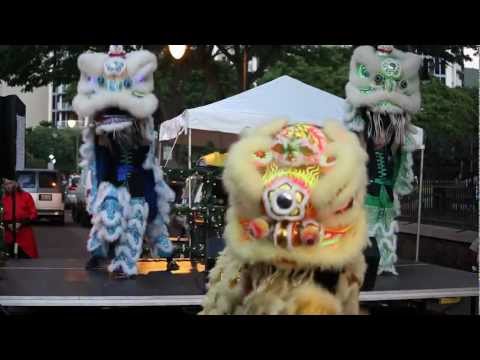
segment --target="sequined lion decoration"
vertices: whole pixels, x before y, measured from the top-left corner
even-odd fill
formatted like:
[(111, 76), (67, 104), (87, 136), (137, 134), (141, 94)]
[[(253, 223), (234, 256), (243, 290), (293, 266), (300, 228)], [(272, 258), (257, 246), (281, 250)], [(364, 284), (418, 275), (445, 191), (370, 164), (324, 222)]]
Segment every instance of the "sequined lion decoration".
[(412, 154), (416, 147), (414, 137), (416, 131), (412, 123), (412, 116), (420, 110), (421, 104), (419, 71), (422, 63), (422, 56), (398, 50), (389, 45), (381, 45), (376, 48), (369, 46), (361, 46), (355, 49), (351, 59), (349, 81), (346, 87), (346, 100), (350, 108), (346, 121), (349, 128), (358, 133), (370, 158), (368, 167), (369, 179), (366, 201), (369, 229), (369, 238), (378, 245), (380, 254), (379, 273), (387, 272), (397, 274), (395, 267), (396, 260), (398, 223), (395, 218), (400, 215), (399, 197), (411, 193), (413, 189), (412, 182), (414, 178)]
[(144, 239), (148, 241), (153, 256), (164, 257), (169, 256), (173, 249), (169, 239), (166, 225), (169, 219), (169, 202), (173, 201), (174, 194), (164, 181), (161, 169), (154, 155), (155, 145), (153, 115), (159, 102), (152, 92), (154, 85), (153, 74), (157, 66), (156, 55), (143, 50), (126, 53), (121, 46), (111, 46), (108, 53), (85, 52), (78, 59), (78, 66), (81, 74), (73, 104), (74, 109), (80, 118), (88, 118), (88, 126), (83, 133), (83, 144), (80, 150), (82, 158), (81, 166), (88, 174), (87, 200), (88, 211), (92, 216), (92, 226), (87, 247), (92, 256), (86, 268), (97, 267), (101, 259), (110, 258), (109, 271), (121, 277), (137, 275), (137, 261), (142, 254)]
[(357, 137), (335, 121), (327, 122), (323, 128), (305, 124), (288, 125), (287, 121), (278, 120), (245, 134), (229, 151), (224, 172), (224, 184), (229, 196), (230, 207), (227, 212), (225, 234), (226, 246), (209, 275), (208, 291), (203, 303), (203, 314), (359, 314), (359, 290), (363, 283), (366, 266), (363, 251), (367, 243), (367, 226), (363, 203), (367, 180), (366, 166), (367, 156)]

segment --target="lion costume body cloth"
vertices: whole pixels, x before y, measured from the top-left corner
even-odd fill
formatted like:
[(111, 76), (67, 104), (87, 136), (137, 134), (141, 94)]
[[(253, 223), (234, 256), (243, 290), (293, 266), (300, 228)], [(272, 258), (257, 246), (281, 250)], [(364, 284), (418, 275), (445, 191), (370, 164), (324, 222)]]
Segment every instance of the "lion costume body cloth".
[(367, 244), (367, 222), (364, 206), (364, 197), (367, 183), (366, 154), (356, 136), (334, 121), (327, 122), (323, 128), (305, 124), (288, 125), (287, 121), (278, 120), (242, 135), (241, 140), (231, 147), (225, 166), (223, 181), (230, 198), (225, 231), (226, 246), (209, 275), (208, 292), (204, 300), (202, 314), (359, 314), (359, 292), (363, 282), (366, 266), (363, 251)]
[(88, 118), (88, 126), (83, 133), (83, 144), (80, 149), (82, 160), (81, 165), (88, 175), (87, 188), (87, 210), (92, 216), (92, 226), (87, 245), (88, 251), (95, 257), (112, 259), (108, 268), (110, 272), (120, 273), (128, 276), (137, 274), (137, 262), (142, 253), (144, 240), (148, 240), (152, 255), (156, 257), (165, 257), (172, 253), (173, 247), (168, 237), (167, 224), (169, 220), (170, 203), (174, 198), (174, 193), (163, 180), (163, 173), (154, 156), (155, 142), (153, 116), (159, 102), (153, 93), (153, 74), (157, 66), (156, 56), (148, 51), (136, 51), (125, 53), (122, 46), (111, 46), (108, 54), (88, 52), (81, 55), (77, 60), (81, 75), (72, 105), (80, 118)]
[(419, 71), (422, 61), (422, 56), (398, 50), (389, 45), (380, 45), (376, 48), (369, 46), (361, 46), (355, 49), (351, 59), (349, 81), (346, 87), (346, 99), (349, 109), (346, 121), (350, 130), (357, 132), (369, 155), (369, 181), (365, 205), (368, 213), (369, 236), (377, 242), (380, 253), (379, 274), (386, 272), (396, 274), (395, 264), (397, 260), (397, 239), (398, 225), (395, 218), (400, 215), (400, 206), (399, 197), (411, 193), (413, 189), (412, 182), (414, 178), (412, 153), (416, 148), (414, 137), (416, 131), (411, 122), (412, 116), (420, 110), (421, 104)]

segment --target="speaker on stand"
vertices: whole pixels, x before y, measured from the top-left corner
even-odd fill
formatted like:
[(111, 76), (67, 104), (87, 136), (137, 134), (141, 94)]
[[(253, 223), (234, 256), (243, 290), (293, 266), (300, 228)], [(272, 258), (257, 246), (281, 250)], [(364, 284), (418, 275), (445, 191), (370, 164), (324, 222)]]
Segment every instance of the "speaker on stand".
[[(0, 180), (7, 179), (16, 179), (16, 169), (19, 168), (23, 169), (25, 165), (25, 146), (24, 142), (25, 138), (25, 106), (21, 100), (15, 94), (10, 96), (0, 97), (0, 152), (1, 156), (0, 167)], [(15, 252), (17, 252), (16, 233), (13, 231), (13, 241)], [(3, 208), (0, 202), (0, 223), (3, 224)], [(13, 224), (15, 224), (15, 201), (13, 201)], [(0, 230), (0, 242), (3, 242), (3, 235), (1, 227)]]

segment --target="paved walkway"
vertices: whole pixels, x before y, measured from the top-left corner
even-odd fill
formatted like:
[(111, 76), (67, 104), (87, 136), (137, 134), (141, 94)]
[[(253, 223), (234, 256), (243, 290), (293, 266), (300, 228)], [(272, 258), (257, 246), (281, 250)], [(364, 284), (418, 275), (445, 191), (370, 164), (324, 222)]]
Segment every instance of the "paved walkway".
[[(447, 227), (433, 225), (421, 224), (420, 233), (421, 236), (441, 239), (462, 242), (467, 243), (471, 243), (480, 236), (479, 235), (478, 232), (458, 229)], [(417, 223), (401, 221), (399, 223), (400, 229), (400, 233), (409, 234), (417, 234)]]

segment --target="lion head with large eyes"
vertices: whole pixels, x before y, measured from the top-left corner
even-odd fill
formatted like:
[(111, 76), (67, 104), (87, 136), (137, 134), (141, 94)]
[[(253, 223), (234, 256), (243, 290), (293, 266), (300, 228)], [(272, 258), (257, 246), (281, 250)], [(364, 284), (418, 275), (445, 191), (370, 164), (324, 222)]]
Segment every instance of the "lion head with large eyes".
[(368, 136), (373, 138), (376, 145), (381, 146), (389, 142), (393, 138), (395, 145), (404, 145), (407, 133), (416, 133), (415, 128), (411, 124), (411, 116), (418, 112), (421, 106), (420, 83), (419, 72), (423, 58), (415, 54), (401, 51), (390, 45), (381, 45), (376, 48), (369, 46), (361, 46), (355, 49), (351, 59), (349, 81), (346, 86), (346, 101), (350, 108), (346, 120), (351, 130), (362, 131), (367, 124)]
[(355, 108), (368, 107), (372, 112), (395, 113), (406, 113), (413, 114), (419, 111), (421, 106), (419, 71), (422, 60), (421, 56), (411, 53), (403, 52), (385, 44), (376, 48), (369, 46), (361, 46), (355, 49), (351, 60), (349, 81), (346, 88), (347, 101)]
[(367, 237), (366, 219), (363, 204), (367, 180), (366, 166), (367, 156), (356, 136), (335, 121), (327, 122), (323, 128), (305, 124), (288, 125), (286, 121), (280, 120), (243, 135), (240, 141), (231, 147), (224, 171), (224, 183), (229, 195), (231, 206), (227, 213), (227, 224), (225, 235), (228, 246), (239, 256), (249, 263), (263, 262), (279, 266), (340, 268), (360, 254), (366, 245)]
[(89, 117), (90, 125), (95, 128), (97, 134), (116, 132), (129, 128), (133, 125), (145, 126), (146, 120), (151, 117), (158, 105), (158, 100), (152, 92), (154, 88), (153, 74), (157, 67), (157, 59), (153, 53), (142, 50), (128, 53), (124, 52), (123, 47), (118, 45), (111, 45), (108, 53), (100, 53), (88, 52), (81, 55), (78, 59), (78, 67), (81, 73), (77, 89), (77, 94), (72, 103), (74, 109), (80, 117)]

